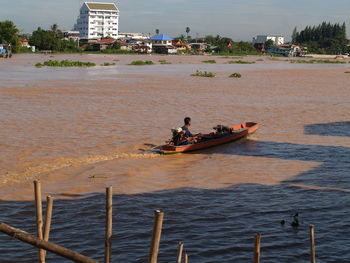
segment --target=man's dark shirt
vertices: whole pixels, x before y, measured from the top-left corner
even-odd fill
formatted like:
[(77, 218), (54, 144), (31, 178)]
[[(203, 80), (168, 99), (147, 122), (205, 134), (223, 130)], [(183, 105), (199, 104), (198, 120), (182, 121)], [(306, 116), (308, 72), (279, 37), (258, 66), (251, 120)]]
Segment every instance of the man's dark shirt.
[(184, 135), (187, 139), (188, 138), (193, 136), (192, 133), (191, 133), (186, 125), (185, 124), (182, 128), (182, 130), (185, 132)]

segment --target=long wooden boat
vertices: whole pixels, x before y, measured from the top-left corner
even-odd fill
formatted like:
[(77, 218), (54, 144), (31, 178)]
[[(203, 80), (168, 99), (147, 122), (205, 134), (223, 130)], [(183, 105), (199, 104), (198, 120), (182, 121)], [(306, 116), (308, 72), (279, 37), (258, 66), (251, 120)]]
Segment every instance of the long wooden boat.
[(203, 139), (199, 139), (198, 142), (193, 143), (189, 144), (181, 145), (176, 146), (176, 145), (167, 144), (159, 146), (156, 149), (160, 152), (166, 154), (182, 153), (192, 151), (194, 151), (211, 147), (218, 145), (228, 143), (240, 139), (249, 135), (255, 132), (259, 128), (259, 124), (252, 122), (247, 122), (235, 126), (229, 127), (229, 132), (225, 133), (221, 135), (215, 134), (205, 134), (200, 137)]

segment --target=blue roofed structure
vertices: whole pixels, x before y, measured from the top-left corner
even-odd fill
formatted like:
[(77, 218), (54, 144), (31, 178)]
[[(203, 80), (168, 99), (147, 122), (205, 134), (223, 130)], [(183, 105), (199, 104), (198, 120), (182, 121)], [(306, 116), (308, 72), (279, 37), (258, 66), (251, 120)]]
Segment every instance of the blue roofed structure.
[(158, 34), (150, 39), (150, 40), (152, 43), (152, 48), (155, 53), (170, 54), (172, 54), (177, 53), (177, 49), (172, 44), (173, 39), (166, 35), (162, 34)]
[(157, 35), (151, 38), (150, 40), (153, 41), (172, 41), (173, 39), (168, 36), (163, 34), (158, 34), (160, 35)]

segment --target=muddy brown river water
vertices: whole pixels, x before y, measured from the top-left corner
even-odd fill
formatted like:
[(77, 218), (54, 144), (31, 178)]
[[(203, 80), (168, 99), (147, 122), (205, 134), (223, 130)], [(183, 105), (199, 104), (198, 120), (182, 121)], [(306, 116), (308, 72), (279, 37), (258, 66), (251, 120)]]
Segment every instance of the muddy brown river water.
[[(284, 58), (278, 59), (248, 57), (242, 59), (256, 64), (226, 64), (228, 58), (214, 57), (216, 64), (201, 63), (208, 57), (200, 56), (111, 55), (17, 55), (12, 59), (0, 61), (0, 219), (35, 234), (32, 180), (41, 179), (44, 196), (50, 194), (56, 197), (51, 240), (99, 260), (103, 260), (104, 188), (113, 185), (115, 218), (113, 249), (115, 262), (146, 262), (154, 209), (164, 209), (165, 221), (159, 260), (164, 263), (175, 259), (178, 240), (186, 242), (191, 262), (251, 262), (254, 232), (262, 232), (262, 261), (267, 262), (306, 262), (308, 258), (308, 225), (314, 223), (316, 230), (316, 248), (319, 262), (350, 262), (350, 219), (349, 215), (350, 193), (350, 74), (345, 74), (350, 68), (350, 64), (291, 64)], [(218, 124), (232, 125), (247, 121), (254, 121), (262, 124), (258, 132), (244, 140), (195, 153), (164, 156), (150, 152), (152, 145), (162, 144), (170, 135), (170, 128), (181, 126), (185, 115), (193, 118), (191, 132), (206, 132)], [(0, 262), (35, 262), (37, 252), (28, 246), (0, 235)], [(36, 68), (34, 64), (50, 59), (67, 59), (96, 62), (98, 66), (89, 68)], [(216, 78), (202, 78), (189, 76), (197, 70), (216, 72)], [(294, 212), (299, 212), (301, 225), (297, 230), (288, 225)], [(134, 60), (152, 60), (156, 65), (142, 66), (127, 65)], [(67, 262), (49, 253), (50, 262)], [(228, 78), (234, 71), (243, 74), (241, 79)], [(99, 66), (105, 62), (115, 62), (115, 66)], [(172, 63), (163, 65), (158, 62), (165, 59)], [(283, 218), (288, 222), (283, 226), (279, 223)]]

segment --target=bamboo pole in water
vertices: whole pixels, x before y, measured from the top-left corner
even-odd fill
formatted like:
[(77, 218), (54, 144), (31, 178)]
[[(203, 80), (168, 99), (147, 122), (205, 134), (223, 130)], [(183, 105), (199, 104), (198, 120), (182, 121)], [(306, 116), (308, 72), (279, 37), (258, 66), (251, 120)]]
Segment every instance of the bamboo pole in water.
[(182, 261), (183, 250), (184, 244), (181, 242), (179, 242), (178, 250), (177, 259), (177, 263), (181, 263)]
[(161, 235), (164, 212), (160, 211), (161, 210), (157, 210), (153, 213), (155, 214), (155, 219), (154, 223), (152, 239), (151, 244), (149, 259), (149, 263), (157, 263), (157, 260), (159, 247)]
[(254, 263), (259, 263), (260, 261), (260, 248), (261, 238), (261, 234), (256, 234), (255, 238), (254, 255)]
[(188, 253), (185, 253), (184, 256), (184, 263), (188, 263)]
[[(47, 241), (49, 240), (49, 236), (51, 224), (52, 213), (53, 205), (53, 199), (51, 196), (47, 196), (46, 212), (44, 226), (43, 236), (43, 240)], [(44, 251), (44, 255), (46, 255), (46, 251)]]
[(50, 242), (40, 239), (29, 234), (19, 229), (13, 227), (2, 222), (0, 222), (0, 232), (7, 234), (11, 237), (32, 245), (38, 248), (44, 249), (51, 252), (71, 260), (75, 262), (82, 263), (99, 263), (99, 262), (84, 256), (80, 254), (68, 249)]
[[(35, 180), (34, 183), (35, 207), (36, 205), (36, 219), (37, 233), (37, 237), (42, 240), (43, 238), (43, 228), (42, 209), (41, 189), (41, 185), (40, 181)], [(45, 254), (44, 250), (40, 249), (38, 251), (39, 263), (45, 263)]]
[(314, 232), (314, 225), (310, 225), (310, 262), (312, 263), (316, 263), (315, 245)]
[(111, 261), (112, 241), (112, 186), (108, 186), (110, 187), (106, 188), (106, 221), (105, 240), (105, 263), (110, 263)]

